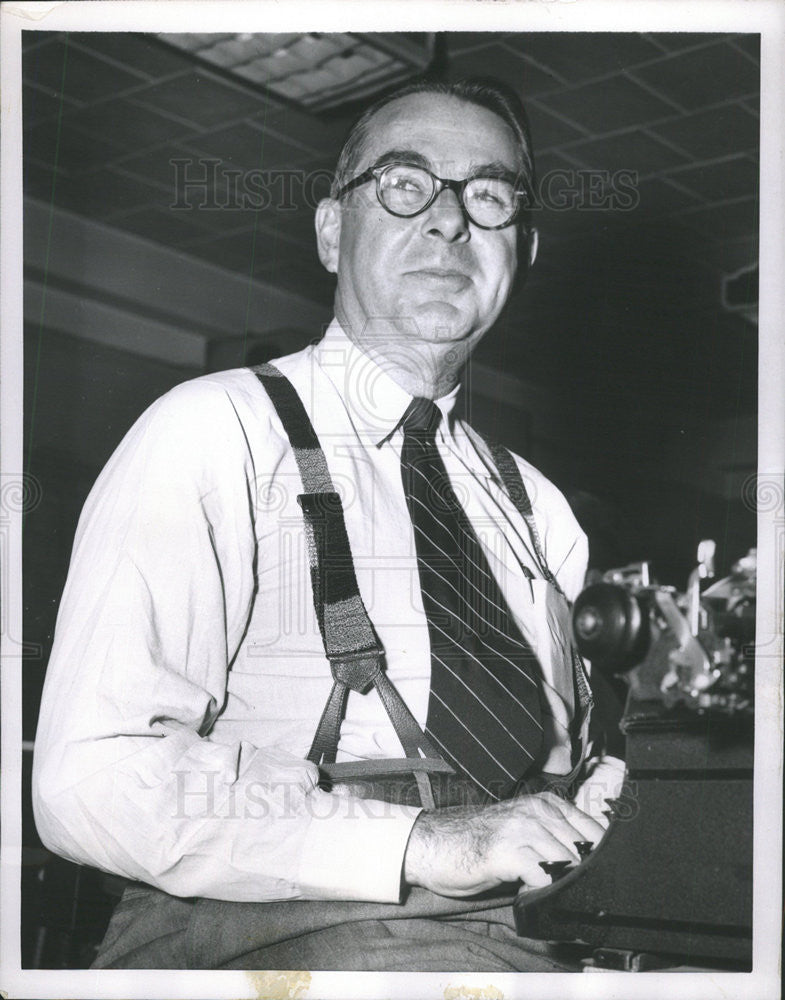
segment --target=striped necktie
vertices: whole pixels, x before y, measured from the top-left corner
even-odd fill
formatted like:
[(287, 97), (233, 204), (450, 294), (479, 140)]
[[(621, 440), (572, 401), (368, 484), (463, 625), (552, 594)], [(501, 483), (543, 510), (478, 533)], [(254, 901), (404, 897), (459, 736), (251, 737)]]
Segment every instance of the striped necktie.
[(426, 730), (448, 761), (492, 800), (505, 797), (536, 761), (542, 742), (538, 660), (515, 624), (471, 525), (455, 495), (435, 443), (435, 434), (442, 414), (432, 401), (416, 397), (403, 416), (402, 477), (407, 504), (413, 524), (421, 589), (431, 648), (431, 684)]

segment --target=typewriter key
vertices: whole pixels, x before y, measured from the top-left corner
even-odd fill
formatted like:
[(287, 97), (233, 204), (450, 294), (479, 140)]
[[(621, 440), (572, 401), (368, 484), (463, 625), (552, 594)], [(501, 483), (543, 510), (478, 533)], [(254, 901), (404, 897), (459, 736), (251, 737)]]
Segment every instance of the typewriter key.
[(566, 874), (572, 863), (571, 861), (561, 861), (547, 862), (538, 863), (550, 877), (552, 882), (555, 882)]

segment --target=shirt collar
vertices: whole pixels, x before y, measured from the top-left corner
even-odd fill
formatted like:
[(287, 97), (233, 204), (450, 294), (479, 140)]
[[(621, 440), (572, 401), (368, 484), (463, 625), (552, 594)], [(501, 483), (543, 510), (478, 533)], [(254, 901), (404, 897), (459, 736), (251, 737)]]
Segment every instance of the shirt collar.
[[(320, 342), (314, 348), (315, 360), (333, 384), (346, 405), (354, 426), (360, 436), (378, 448), (394, 433), (413, 397), (400, 386), (382, 367), (348, 338), (338, 321), (334, 319)], [(460, 388), (459, 384), (450, 393), (434, 401), (443, 414), (439, 430), (443, 435), (449, 432), (450, 418)]]

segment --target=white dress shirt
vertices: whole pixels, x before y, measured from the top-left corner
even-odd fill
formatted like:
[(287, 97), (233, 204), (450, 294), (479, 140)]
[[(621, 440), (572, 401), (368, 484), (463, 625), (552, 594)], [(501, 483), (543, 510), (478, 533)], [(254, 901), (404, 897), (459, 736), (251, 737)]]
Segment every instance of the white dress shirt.
[[(419, 809), (320, 791), (316, 766), (304, 760), (333, 682), (314, 613), (295, 459), (270, 401), (253, 373), (240, 369), (187, 381), (156, 401), (130, 430), (99, 477), (81, 516), (46, 679), (35, 752), (34, 800), (38, 830), (47, 846), (73, 860), (151, 884), (175, 895), (251, 901), (308, 898), (398, 901), (406, 842)], [(275, 362), (296, 387), (317, 432), (336, 488), (341, 494), (360, 592), (385, 650), (388, 675), (422, 726), (429, 696), (430, 656), (413, 536), (401, 482), (399, 421), (412, 398), (332, 324), (321, 343)], [(549, 712), (546, 716), (547, 771), (565, 773), (570, 770), (568, 728), (574, 712), (566, 604), (542, 578), (525, 524), (505, 494), (483, 440), (452, 414), (455, 392), (437, 402), (444, 415), (436, 438), (440, 454), (520, 627), (538, 654)], [(588, 553), (585, 538), (560, 492), (528, 463), (518, 458), (549, 566), (571, 600), (581, 587)], [(400, 746), (376, 692), (349, 695), (337, 760), (401, 756)]]

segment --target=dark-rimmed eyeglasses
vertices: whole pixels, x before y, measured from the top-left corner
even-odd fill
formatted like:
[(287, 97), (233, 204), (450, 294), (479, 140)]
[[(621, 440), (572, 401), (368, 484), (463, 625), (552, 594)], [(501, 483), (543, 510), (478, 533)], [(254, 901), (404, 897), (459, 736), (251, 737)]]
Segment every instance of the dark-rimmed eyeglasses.
[(450, 189), (456, 194), (468, 219), (481, 229), (491, 230), (504, 228), (515, 222), (520, 212), (522, 198), (525, 193), (507, 176), (474, 176), (461, 180), (446, 179), (437, 176), (424, 167), (406, 162), (390, 162), (379, 166), (372, 166), (341, 187), (336, 196), (340, 198), (350, 191), (375, 178), (377, 197), (383, 208), (391, 214), (400, 217), (413, 217), (426, 211), (444, 189)]

